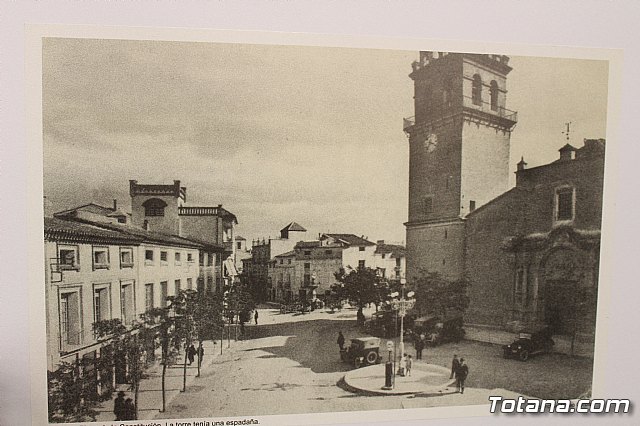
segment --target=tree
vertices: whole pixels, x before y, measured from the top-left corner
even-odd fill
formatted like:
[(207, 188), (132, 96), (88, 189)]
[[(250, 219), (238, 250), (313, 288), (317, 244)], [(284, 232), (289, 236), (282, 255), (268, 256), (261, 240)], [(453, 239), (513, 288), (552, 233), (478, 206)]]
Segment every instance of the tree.
[[(224, 327), (222, 296), (209, 292), (197, 293), (194, 306), (192, 318), (194, 323), (195, 335), (198, 341), (198, 354), (202, 354), (202, 344), (204, 340), (215, 340), (220, 334)], [(198, 356), (198, 371), (197, 376), (200, 377), (201, 360), (201, 356)]]
[(180, 290), (173, 296), (168, 297), (172, 309), (174, 314), (174, 325), (173, 330), (174, 338), (177, 342), (177, 345), (184, 344), (183, 377), (183, 385), (182, 392), (186, 391), (186, 376), (188, 355), (189, 349), (196, 336), (195, 322), (193, 317), (198, 297), (198, 293), (193, 290), (187, 289), (185, 290)]
[(250, 321), (250, 314), (256, 307), (253, 293), (249, 286), (245, 285), (241, 281), (225, 288), (227, 307), (228, 310), (233, 313), (233, 316), (237, 318), (243, 329), (244, 327), (244, 323)]
[(162, 398), (162, 405), (161, 412), (164, 412), (166, 408), (166, 371), (169, 365), (175, 364), (181, 343), (180, 334), (175, 332), (176, 326), (176, 320), (173, 309), (173, 296), (166, 299), (171, 302), (169, 306), (150, 309), (141, 316), (144, 320), (146, 326), (153, 337), (154, 342), (156, 340), (160, 341), (162, 372), (161, 378)]
[(430, 272), (425, 270), (421, 270), (419, 276), (414, 279), (412, 284), (414, 288), (416, 303), (414, 309), (421, 313), (435, 314), (445, 318), (448, 312), (453, 311), (458, 313), (462, 313), (469, 307), (469, 298), (467, 295), (467, 289), (470, 284), (466, 278), (456, 279), (452, 280), (445, 278), (437, 272)]
[(332, 291), (339, 300), (347, 300), (349, 303), (358, 307), (358, 318), (362, 317), (362, 310), (366, 304), (373, 303), (377, 306), (384, 300), (384, 295), (389, 293), (388, 284), (378, 275), (377, 271), (371, 268), (363, 267), (355, 270), (351, 269), (348, 273), (343, 267), (338, 271), (334, 275), (339, 284), (332, 286)]
[(79, 361), (73, 363), (65, 362), (61, 362), (56, 370), (47, 373), (48, 385), (48, 412), (49, 422), (54, 423), (79, 422), (77, 423), (91, 422), (95, 421), (98, 412), (94, 409), (99, 401), (95, 396), (95, 388), (97, 384), (94, 382), (89, 383), (80, 375), (80, 366)]
[[(138, 419), (138, 399), (140, 382), (145, 378), (146, 360), (144, 355), (149, 348), (154, 348), (153, 341), (156, 333), (143, 322), (134, 322), (129, 329), (118, 319), (99, 321), (93, 324), (94, 332), (99, 340), (109, 339), (110, 351), (105, 351), (103, 356), (99, 358), (100, 369), (114, 371), (117, 362), (124, 360), (126, 364), (129, 389), (134, 395), (135, 418)], [(111, 386), (111, 383), (103, 383), (103, 385)], [(106, 380), (111, 380), (110, 374)]]

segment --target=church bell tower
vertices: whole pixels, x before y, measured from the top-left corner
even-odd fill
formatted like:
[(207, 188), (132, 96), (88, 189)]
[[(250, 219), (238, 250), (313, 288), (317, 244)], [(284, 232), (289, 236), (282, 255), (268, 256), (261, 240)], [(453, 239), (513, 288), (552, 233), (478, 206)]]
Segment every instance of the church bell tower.
[(409, 280), (422, 269), (440, 273), (449, 278), (458, 278), (464, 274), (464, 217), (508, 189), (510, 134), (517, 121), (517, 113), (506, 109), (506, 78), (511, 69), (508, 56), (499, 55), (421, 51), (419, 59), (412, 64), (413, 71), (409, 76), (414, 82), (415, 116), (404, 120), (404, 130), (409, 140), (409, 218), (405, 224), (407, 231), (407, 273)]

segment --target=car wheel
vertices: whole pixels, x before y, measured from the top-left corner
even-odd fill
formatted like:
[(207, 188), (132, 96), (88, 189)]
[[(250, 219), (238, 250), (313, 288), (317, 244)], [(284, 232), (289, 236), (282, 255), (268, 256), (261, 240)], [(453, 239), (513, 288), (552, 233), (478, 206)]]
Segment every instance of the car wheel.
[(528, 350), (525, 349), (521, 351), (519, 355), (519, 359), (522, 361), (527, 361), (530, 355)]
[(376, 362), (378, 361), (378, 355), (376, 352), (372, 351), (366, 354), (366, 361), (368, 365), (372, 365), (377, 363)]

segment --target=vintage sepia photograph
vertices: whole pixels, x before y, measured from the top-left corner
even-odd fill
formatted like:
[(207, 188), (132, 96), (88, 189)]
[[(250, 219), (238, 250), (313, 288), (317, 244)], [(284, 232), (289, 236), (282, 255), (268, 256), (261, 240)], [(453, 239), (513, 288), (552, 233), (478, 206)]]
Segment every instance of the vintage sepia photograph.
[(601, 247), (610, 61), (584, 56), (510, 54), (507, 47), (448, 51), (426, 41), (420, 50), (289, 44), (111, 38), (43, 37), (41, 50), (44, 283), (37, 283), (44, 301), (47, 404), (49, 423), (102, 423), (132, 420), (245, 418), (249, 425), (257, 416), (423, 409), (425, 418), (433, 408), (487, 405), (490, 397), (541, 399), (591, 398), (594, 379), (599, 296), (611, 284), (600, 278)]

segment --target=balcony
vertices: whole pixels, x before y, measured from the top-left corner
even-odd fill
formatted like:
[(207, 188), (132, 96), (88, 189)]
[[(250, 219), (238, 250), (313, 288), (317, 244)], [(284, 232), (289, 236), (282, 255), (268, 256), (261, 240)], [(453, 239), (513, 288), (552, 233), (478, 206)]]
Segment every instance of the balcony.
[[(500, 125), (510, 129), (517, 123), (517, 112), (498, 106), (493, 106), (488, 102), (474, 102), (472, 97), (463, 97), (463, 107), (466, 112), (479, 115), (486, 119), (497, 121)], [(420, 123), (429, 122), (455, 114), (460, 113), (460, 108), (450, 102), (448, 103), (438, 103), (440, 104), (431, 103), (424, 105), (419, 111), (418, 119), (415, 116), (403, 118), (403, 132), (410, 133), (418, 120)]]
[(485, 113), (495, 115), (508, 121), (517, 122), (517, 112), (498, 106), (492, 106), (491, 103), (482, 101), (478, 102), (474, 102), (473, 98), (465, 95), (464, 100), (464, 107)]

